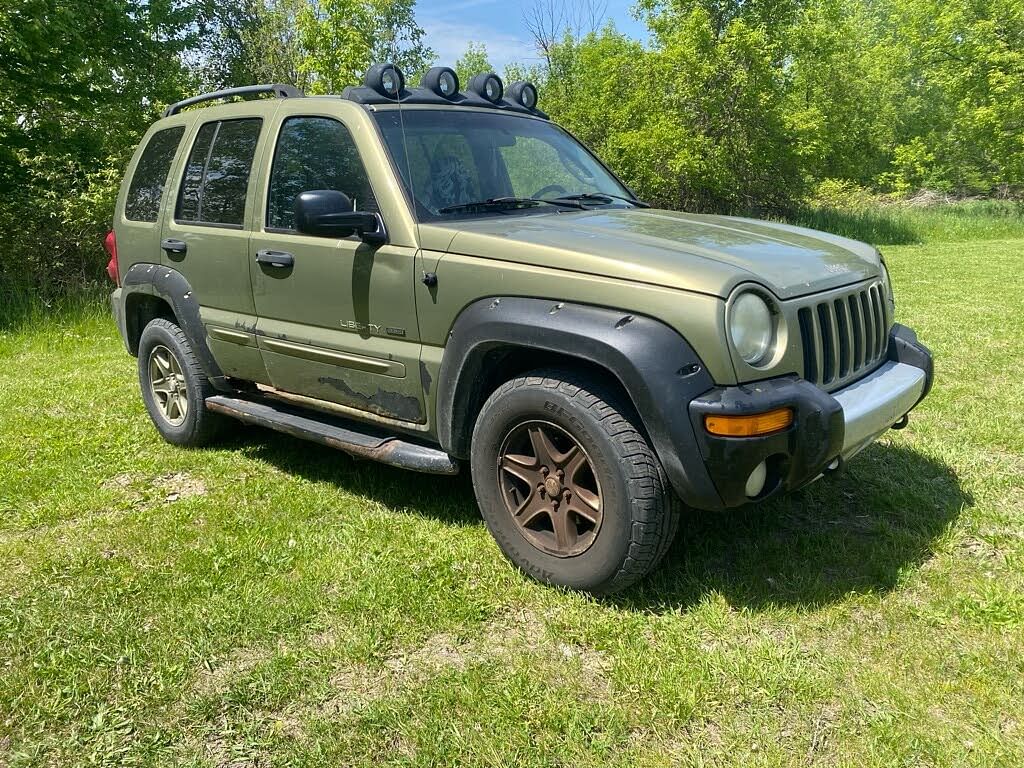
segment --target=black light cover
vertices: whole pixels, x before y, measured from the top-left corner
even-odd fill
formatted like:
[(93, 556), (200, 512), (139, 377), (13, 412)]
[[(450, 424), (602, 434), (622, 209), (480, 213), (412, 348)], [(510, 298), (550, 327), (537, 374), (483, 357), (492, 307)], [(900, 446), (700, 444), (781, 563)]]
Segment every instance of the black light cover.
[(384, 96), (397, 99), (404, 90), (405, 86), (405, 78), (402, 72), (396, 65), (389, 63), (375, 64), (368, 69), (364, 78), (364, 85)]
[(469, 90), (490, 102), (495, 104), (501, 101), (504, 93), (504, 87), (500, 78), (495, 73), (482, 73), (473, 77), (469, 85)]
[(531, 83), (523, 81), (517, 81), (509, 87), (508, 92), (509, 98), (518, 104), (531, 111), (537, 107), (538, 95), (536, 87)]
[(420, 86), (446, 99), (452, 99), (458, 95), (460, 83), (456, 72), (448, 67), (434, 67), (427, 71), (421, 79)]

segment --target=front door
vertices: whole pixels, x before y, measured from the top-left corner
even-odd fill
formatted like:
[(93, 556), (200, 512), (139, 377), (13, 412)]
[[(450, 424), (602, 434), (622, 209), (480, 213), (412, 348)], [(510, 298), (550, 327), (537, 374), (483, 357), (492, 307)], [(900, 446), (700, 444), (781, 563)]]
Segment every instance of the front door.
[(336, 117), (294, 114), (280, 119), (261, 226), (257, 224), (249, 246), (253, 290), (259, 330), (258, 341), (271, 382), (276, 388), (414, 425), (426, 422), (419, 370), (420, 347), (414, 295), (415, 249), (390, 245), (370, 245), (355, 236), (342, 239), (309, 236), (294, 231), (293, 203), (300, 192), (314, 190), (338, 190), (350, 196), (357, 210), (377, 212), (378, 208), (367, 174), (350, 132)]

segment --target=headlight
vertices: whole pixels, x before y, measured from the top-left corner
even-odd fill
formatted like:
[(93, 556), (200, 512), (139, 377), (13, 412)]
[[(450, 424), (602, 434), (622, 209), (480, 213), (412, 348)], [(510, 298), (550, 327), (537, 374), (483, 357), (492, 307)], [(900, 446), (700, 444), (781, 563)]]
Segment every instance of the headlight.
[(756, 365), (766, 358), (771, 348), (774, 334), (772, 312), (765, 300), (753, 292), (744, 292), (734, 300), (729, 310), (729, 335), (734, 347), (744, 361), (751, 365)]

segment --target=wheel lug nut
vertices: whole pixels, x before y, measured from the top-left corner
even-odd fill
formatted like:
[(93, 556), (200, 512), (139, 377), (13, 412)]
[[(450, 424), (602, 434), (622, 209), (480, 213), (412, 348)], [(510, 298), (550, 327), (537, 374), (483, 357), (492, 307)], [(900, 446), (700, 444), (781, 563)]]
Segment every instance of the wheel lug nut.
[(541, 474), (546, 476), (548, 475), (550, 471), (548, 467), (546, 466), (542, 466), (540, 470)]

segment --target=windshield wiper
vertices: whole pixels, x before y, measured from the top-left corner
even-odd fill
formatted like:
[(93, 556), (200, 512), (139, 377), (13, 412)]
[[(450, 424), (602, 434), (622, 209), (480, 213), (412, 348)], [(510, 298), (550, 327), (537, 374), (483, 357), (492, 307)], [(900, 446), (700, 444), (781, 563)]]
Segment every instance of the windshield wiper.
[(554, 202), (569, 201), (603, 201), (606, 203), (610, 203), (615, 200), (620, 200), (631, 204), (640, 208), (651, 208), (650, 204), (640, 200), (633, 198), (610, 193), (600, 192), (588, 192), (579, 194), (565, 195), (552, 199)]
[(579, 201), (568, 199), (555, 199), (523, 198), (507, 196), (491, 198), (485, 200), (462, 203), (441, 208), (437, 212), (441, 214), (469, 211), (482, 208), (509, 209), (534, 207), (543, 203), (563, 207), (582, 209), (583, 205)]

